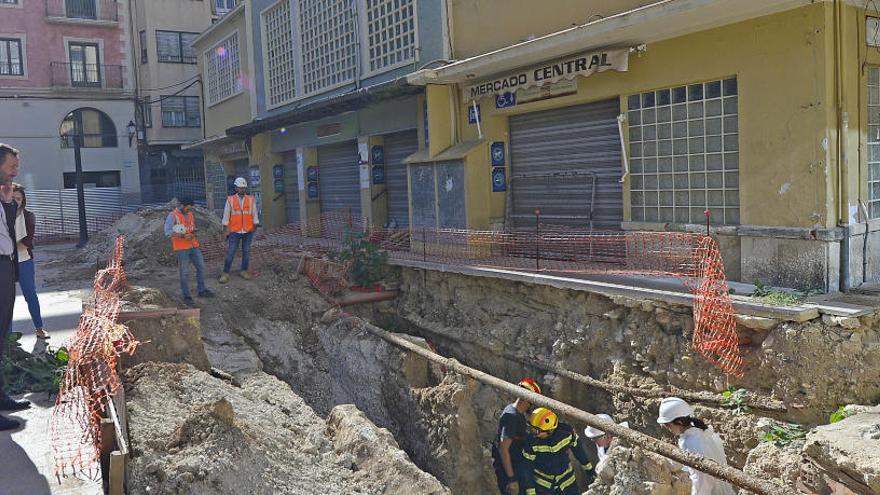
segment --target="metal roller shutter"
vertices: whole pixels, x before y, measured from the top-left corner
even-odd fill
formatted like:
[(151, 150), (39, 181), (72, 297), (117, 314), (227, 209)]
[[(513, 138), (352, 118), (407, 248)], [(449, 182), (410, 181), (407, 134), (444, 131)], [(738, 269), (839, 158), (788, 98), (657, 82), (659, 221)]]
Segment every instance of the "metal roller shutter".
[(540, 210), (542, 223), (586, 228), (590, 228), (591, 216), (593, 228), (599, 230), (620, 230), (623, 217), (622, 163), (617, 117), (620, 113), (618, 99), (515, 116), (510, 118), (511, 190), (510, 216), (515, 227), (534, 227), (535, 211)]
[(388, 223), (394, 222), (398, 228), (405, 229), (409, 227), (409, 206), (407, 180), (407, 169), (402, 160), (418, 151), (418, 139), (416, 130), (411, 130), (384, 136), (385, 166), (385, 174), (387, 191)]
[(359, 218), (361, 214), (361, 204), (357, 144), (355, 140), (350, 142), (318, 147), (318, 154), (319, 171), (318, 176), (321, 213), (327, 213), (337, 210), (344, 210), (351, 209), (353, 218)]
[(287, 223), (298, 223), (300, 218), (299, 203), (298, 173), (296, 159), (296, 151), (289, 153), (285, 153), (283, 166), (284, 170), (284, 186), (286, 203)]

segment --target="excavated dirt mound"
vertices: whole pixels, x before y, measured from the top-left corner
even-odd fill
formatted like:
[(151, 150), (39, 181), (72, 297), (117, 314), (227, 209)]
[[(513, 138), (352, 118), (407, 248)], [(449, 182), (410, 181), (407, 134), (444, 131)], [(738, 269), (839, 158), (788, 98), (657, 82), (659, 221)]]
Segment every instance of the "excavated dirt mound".
[(352, 493), (399, 495), (415, 493), (442, 494), (449, 493), (437, 480), (414, 466), (386, 431), (378, 429), (354, 408), (335, 410), (330, 427), (282, 382), (261, 372), (239, 377), (241, 389), (187, 365), (144, 363), (126, 371), (125, 377), (132, 456), (130, 466), (130, 494), (286, 494), (309, 495), (319, 493), (347, 494)]
[[(113, 250), (118, 235), (125, 235), (125, 255), (126, 269), (129, 273), (154, 270), (169, 266), (177, 266), (170, 241), (164, 234), (164, 223), (168, 215), (177, 205), (175, 200), (159, 208), (144, 208), (125, 215), (108, 228), (92, 236), (88, 244), (74, 255), (71, 261), (90, 263), (106, 263)], [(222, 232), (221, 220), (210, 210), (196, 206), (194, 212), (197, 235), (203, 242), (216, 239)]]

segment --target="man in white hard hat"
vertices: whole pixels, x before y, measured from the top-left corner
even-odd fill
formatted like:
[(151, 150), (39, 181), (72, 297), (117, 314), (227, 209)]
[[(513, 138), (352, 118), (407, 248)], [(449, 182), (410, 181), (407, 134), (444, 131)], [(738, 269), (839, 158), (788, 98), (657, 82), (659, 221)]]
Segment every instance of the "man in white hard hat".
[[(615, 437), (611, 434), (608, 434), (603, 431), (593, 427), (587, 426), (584, 431), (586, 437), (596, 443), (599, 462), (601, 462), (608, 457), (613, 441)], [(609, 422), (613, 422), (613, 418), (607, 414), (597, 414), (596, 416)], [(623, 422), (619, 425), (628, 428), (629, 426), (627, 422)]]
[(224, 265), (223, 273), (219, 279), (220, 283), (227, 283), (229, 279), (229, 274), (233, 260), (240, 243), (242, 252), (241, 273), (242, 278), (250, 280), (251, 276), (248, 271), (249, 263), (250, 248), (255, 229), (260, 224), (254, 195), (247, 194), (248, 185), (245, 178), (239, 177), (234, 182), (236, 193), (228, 197), (225, 206), (222, 224), (226, 227), (228, 245)]

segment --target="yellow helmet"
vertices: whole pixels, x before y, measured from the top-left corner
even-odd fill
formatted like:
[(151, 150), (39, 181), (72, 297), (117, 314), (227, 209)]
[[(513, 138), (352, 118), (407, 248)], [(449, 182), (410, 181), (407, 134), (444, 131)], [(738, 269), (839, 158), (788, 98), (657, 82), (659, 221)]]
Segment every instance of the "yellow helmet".
[(540, 407), (534, 410), (530, 418), (530, 423), (532, 427), (544, 432), (553, 432), (558, 426), (558, 417), (554, 412), (546, 408)]

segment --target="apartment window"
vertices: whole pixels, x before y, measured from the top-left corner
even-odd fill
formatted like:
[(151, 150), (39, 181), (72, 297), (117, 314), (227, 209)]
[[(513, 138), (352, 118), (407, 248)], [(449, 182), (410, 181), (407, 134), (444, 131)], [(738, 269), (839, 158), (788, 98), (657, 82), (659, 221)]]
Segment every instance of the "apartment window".
[(235, 8), (237, 0), (214, 0), (215, 13), (219, 15), (227, 13)]
[(195, 64), (197, 61), (195, 52), (192, 46), (192, 41), (197, 37), (198, 33), (193, 33), (156, 30), (158, 61), (168, 63), (178, 63)]
[(241, 91), (241, 83), (238, 34), (237, 32), (205, 53), (208, 94), (208, 100), (210, 104), (215, 104)]
[(704, 210), (709, 209), (713, 224), (739, 225), (739, 176), (737, 79), (728, 79), (659, 90), (628, 96), (628, 111), (630, 154), (630, 191), (633, 221), (702, 224), (705, 220)]
[(264, 44), (266, 52), (265, 75), (268, 97), (267, 106), (271, 108), (287, 103), (293, 100), (295, 96), (295, 75), (294, 70), (290, 4), (288, 0), (281, 0), (273, 7), (263, 12), (262, 16)]
[(152, 106), (148, 103), (144, 103), (141, 107), (141, 111), (143, 126), (146, 128), (152, 128)]
[(880, 218), (880, 67), (868, 67), (868, 96), (867, 100), (868, 110), (868, 131), (867, 136), (868, 156), (868, 214), (871, 219)]
[(353, 81), (355, 77), (357, 59), (356, 55), (355, 22), (350, 1), (346, 0), (300, 0), (298, 4), (298, 24), (300, 28), (301, 41), (302, 89), (304, 94), (311, 94)]
[(82, 147), (91, 148), (118, 147), (116, 128), (111, 118), (101, 111), (94, 109), (81, 109), (67, 115), (60, 125), (61, 148), (74, 148), (76, 135), (82, 135)]
[(369, 71), (373, 72), (411, 62), (415, 57), (415, 52), (417, 35), (416, 31), (415, 0), (364, 0), (368, 53)]
[(195, 96), (167, 96), (162, 98), (161, 105), (162, 127), (170, 128), (177, 127), (201, 127), (199, 102), (199, 98)]
[(19, 4), (19, 0), (0, 0), (0, 4), (13, 5), (17, 5)]
[(24, 76), (24, 69), (22, 47), (21, 39), (14, 39), (0, 38), (0, 76)]
[(85, 43), (71, 42), (69, 45), (69, 55), (71, 82), (73, 86), (92, 86), (101, 87), (101, 82), (100, 52), (98, 44), (94, 43)]
[[(98, 171), (96, 172), (83, 172), (83, 181), (86, 187), (100, 188), (117, 187), (121, 187), (121, 175), (119, 171)], [(64, 189), (72, 189), (76, 187), (76, 174), (72, 172), (63, 172)]]
[(148, 63), (147, 35), (146, 31), (139, 31), (139, 39), (140, 51), (141, 63), (144, 64)]

